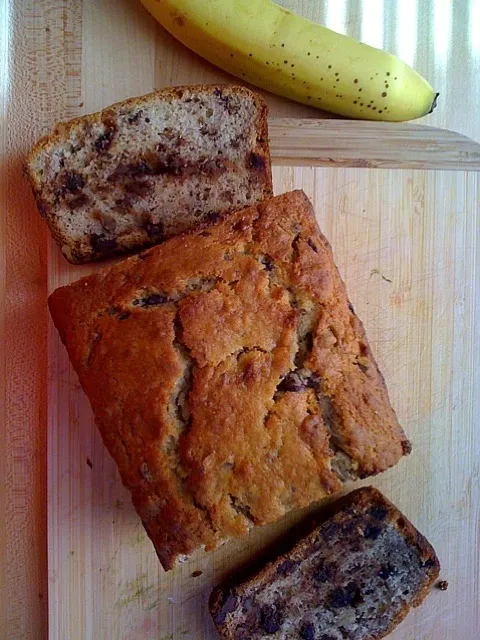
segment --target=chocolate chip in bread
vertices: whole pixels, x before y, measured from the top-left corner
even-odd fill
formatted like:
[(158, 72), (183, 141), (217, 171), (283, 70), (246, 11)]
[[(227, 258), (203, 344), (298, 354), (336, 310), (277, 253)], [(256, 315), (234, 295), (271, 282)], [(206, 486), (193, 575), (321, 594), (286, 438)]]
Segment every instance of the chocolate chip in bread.
[(210, 550), (227, 538), (246, 534), (251, 527), (275, 521), (294, 508), (302, 507), (340, 490), (346, 480), (373, 475), (393, 466), (409, 449), (409, 442), (398, 423), (362, 325), (350, 305), (328, 243), (316, 225), (314, 211), (305, 194), (297, 190), (234, 213), (212, 225), (176, 237), (101, 272), (56, 290), (49, 299), (51, 314), (93, 408), (97, 424), (166, 570), (173, 567), (177, 558), (203, 546)]
[(271, 638), (286, 640), (377, 640), (390, 633), (407, 614), (410, 608), (418, 606), (428, 594), (438, 576), (439, 564), (433, 548), (396, 507), (374, 488), (368, 487), (354, 491), (334, 506), (332, 515), (295, 544), (292, 548), (241, 582), (233, 581), (215, 589), (210, 599), (210, 611), (222, 640), (257, 640)]
[(38, 206), (63, 254), (70, 262), (79, 263), (149, 246), (195, 226), (200, 222), (256, 202), (273, 194), (268, 143), (267, 108), (261, 97), (246, 88), (234, 85), (216, 86), (201, 85), (170, 88), (115, 104), (100, 112), (58, 125), (53, 134), (39, 141), (28, 158), (27, 171)]

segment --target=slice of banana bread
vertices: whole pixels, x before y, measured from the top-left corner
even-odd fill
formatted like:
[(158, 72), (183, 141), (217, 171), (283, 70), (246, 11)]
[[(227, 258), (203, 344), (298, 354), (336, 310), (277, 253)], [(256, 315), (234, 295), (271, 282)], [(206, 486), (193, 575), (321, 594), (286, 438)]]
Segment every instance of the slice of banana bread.
[(329, 244), (316, 225), (313, 209), (303, 192), (293, 192), (231, 214), (214, 225), (179, 236), (98, 273), (56, 290), (48, 300), (53, 319), (92, 405), (98, 425), (165, 568), (173, 567), (177, 558), (203, 545), (211, 549), (226, 538), (246, 534), (251, 526), (275, 521), (293, 508), (305, 506), (341, 489), (344, 481), (378, 473), (395, 464), (410, 448), (393, 410), (361, 324), (348, 302), (344, 285), (335, 266)]
[(257, 640), (271, 638), (286, 640), (377, 640), (389, 634), (407, 614), (410, 608), (418, 606), (428, 594), (439, 573), (439, 564), (433, 548), (403, 515), (376, 489), (368, 487), (353, 492), (335, 505), (333, 515), (312, 531), (292, 548), (243, 582), (227, 584), (214, 590), (210, 599), (210, 610), (221, 638), (225, 640)]
[(170, 88), (115, 104), (100, 112), (57, 125), (53, 134), (40, 140), (28, 158), (26, 169), (38, 206), (63, 254), (70, 262), (79, 263), (148, 246), (193, 227), (201, 221), (257, 202), (273, 194), (268, 143), (267, 108), (261, 97), (246, 88), (234, 85), (216, 86), (200, 85)]

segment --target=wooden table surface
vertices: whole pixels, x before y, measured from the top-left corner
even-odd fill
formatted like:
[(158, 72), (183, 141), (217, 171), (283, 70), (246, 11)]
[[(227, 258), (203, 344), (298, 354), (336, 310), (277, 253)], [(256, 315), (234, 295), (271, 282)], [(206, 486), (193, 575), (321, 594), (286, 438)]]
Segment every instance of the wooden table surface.
[[(165, 580), (130, 508), (118, 509), (117, 526), (110, 526), (116, 507), (126, 499), (113, 465), (102, 449), (85, 402), (48, 319), (46, 295), (54, 287), (85, 272), (64, 264), (40, 219), (22, 174), (22, 161), (35, 140), (57, 121), (101, 108), (114, 101), (170, 84), (226, 80), (227, 76), (184, 49), (164, 32), (135, 0), (5, 0), (0, 5), (0, 75), (2, 107), (0, 150), (2, 155), (0, 237), (0, 434), (0, 638), (11, 640), (48, 637), (66, 639), (159, 637), (170, 638), (210, 638), (206, 620), (198, 618), (198, 634), (194, 626), (199, 607), (175, 608), (172, 594), (183, 588), (188, 597), (205, 594), (189, 580), (191, 566)], [(480, 638), (479, 614), (480, 350), (480, 287), (478, 275), (480, 236), (480, 173), (446, 172), (275, 167), (276, 192), (302, 186), (314, 202), (323, 231), (329, 236), (355, 306), (365, 321), (375, 351), (386, 374), (395, 407), (416, 448), (410, 459), (375, 481), (404, 510), (437, 547), (450, 590), (432, 594), (425, 606), (402, 625), (394, 637), (411, 640)], [(281, 0), (283, 4), (333, 28), (394, 52), (413, 65), (441, 92), (439, 107), (423, 122), (453, 129), (480, 141), (480, 2), (476, 0)], [(213, 581), (233, 563), (232, 556), (247, 557), (263, 535), (256, 533), (252, 540), (214, 554), (215, 561), (197, 561)], [(124, 581), (117, 584), (112, 572), (100, 584), (92, 569), (102, 550), (118, 550)], [(268, 95), (272, 115), (318, 117), (311, 109)], [(88, 504), (92, 510), (102, 508), (100, 521), (81, 509), (77, 519), (73, 511)], [(164, 581), (164, 601), (157, 603), (153, 580)], [(96, 524), (102, 529), (102, 548), (95, 549)], [(47, 500), (50, 530), (47, 571)], [(99, 611), (96, 598), (114, 605)], [(92, 455), (93, 470), (84, 463)], [(49, 495), (47, 499), (47, 438)], [(109, 593), (95, 591), (99, 584)]]

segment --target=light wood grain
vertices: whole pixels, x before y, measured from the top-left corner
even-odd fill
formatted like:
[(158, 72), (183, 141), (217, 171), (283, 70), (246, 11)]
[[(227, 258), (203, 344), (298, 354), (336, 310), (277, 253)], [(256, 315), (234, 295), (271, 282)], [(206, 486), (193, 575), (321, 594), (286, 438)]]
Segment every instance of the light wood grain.
[[(0, 433), (1, 437), (0, 446), (0, 633), (7, 630), (7, 608), (3, 605), (7, 604), (7, 594), (6, 539), (6, 530), (4, 518), (7, 498), (6, 483), (6, 477), (7, 453), (6, 449), (7, 431), (5, 406), (6, 406), (6, 366), (1, 364), (0, 383)], [(0, 31), (0, 80), (2, 116), (6, 113), (7, 105), (5, 88), (8, 82), (8, 57), (9, 33), (3, 27)], [(6, 298), (6, 249), (4, 240), (6, 228), (4, 216), (0, 216), (0, 266), (0, 299), (3, 303)], [(4, 304), (0, 304), (0, 363), (6, 363), (6, 316)], [(5, 211), (7, 182), (5, 173), (3, 170), (0, 174), (0, 207)], [(7, 132), (5, 116), (0, 121), (0, 148), (3, 152), (7, 147)], [(7, 6), (0, 4), (0, 25), (8, 20)]]
[(273, 161), (281, 165), (355, 167), (375, 168), (480, 170), (480, 145), (467, 137), (445, 129), (409, 123), (364, 122), (344, 120), (321, 120), (290, 118), (276, 118), (269, 121), (270, 146)]
[[(4, 315), (2, 356), (4, 395), (0, 410), (2, 415), (2, 465), (5, 475), (5, 488), (1, 538), (6, 541), (3, 560), (5, 575), (2, 585), (2, 638), (37, 638), (46, 634), (47, 568), (46, 523), (46, 345), (47, 315), (45, 310), (47, 258), (46, 230), (32, 206), (32, 200), (22, 177), (22, 160), (31, 140), (51, 118), (61, 114), (65, 93), (63, 57), (65, 53), (63, 12), (58, 12), (54, 2), (46, 2), (41, 6), (19, 2), (12, 13), (7, 6), (2, 24), (3, 36), (8, 36), (7, 46), (2, 50), (4, 111), (2, 115), (7, 127), (2, 146), (2, 216), (4, 223), (2, 246), (4, 258), (2, 308)], [(14, 73), (14, 63), (26, 62)], [(48, 59), (43, 55), (48, 49)]]
[[(214, 638), (205, 605), (210, 585), (289, 524), (288, 520), (205, 557), (196, 558), (173, 573), (163, 574), (93, 424), (90, 410), (46, 313), (46, 292), (89, 271), (66, 265), (45, 232), (21, 174), (22, 159), (37, 137), (49, 130), (55, 121), (98, 109), (114, 101), (174, 83), (230, 80), (173, 41), (134, 0), (8, 0), (0, 6), (1, 155), (0, 199), (4, 213), (0, 218), (0, 327), (2, 372), (0, 376), (0, 554), (0, 637), (14, 640), (46, 637), (46, 411), (48, 406), (49, 637), (59, 639)], [(396, 408), (416, 447), (411, 458), (375, 481), (405, 511), (437, 547), (450, 587), (446, 594), (436, 591), (419, 611), (410, 616), (394, 636), (407, 640), (479, 637), (479, 396), (480, 344), (478, 259), (479, 233), (479, 175), (474, 173), (275, 167), (276, 191), (302, 186), (314, 200), (322, 228), (331, 240), (352, 298), (364, 320), (387, 379)], [(473, 29), (473, 1), (443, 3), (442, 20), (451, 27), (444, 39), (437, 38), (439, 2), (419, 0), (411, 34), (415, 65), (442, 93), (437, 111), (422, 122), (452, 129), (480, 141), (480, 121), (475, 115), (480, 93), (480, 48)], [(340, 14), (340, 28), (355, 36), (376, 37), (366, 1), (326, 2), (281, 0), (285, 4), (327, 24)], [(403, 20), (401, 2), (385, 2), (380, 28), (382, 41), (392, 52), (409, 51), (396, 26)], [(318, 117), (318, 112), (266, 94), (272, 117)], [(204, 573), (196, 579), (190, 575), (197, 568)]]

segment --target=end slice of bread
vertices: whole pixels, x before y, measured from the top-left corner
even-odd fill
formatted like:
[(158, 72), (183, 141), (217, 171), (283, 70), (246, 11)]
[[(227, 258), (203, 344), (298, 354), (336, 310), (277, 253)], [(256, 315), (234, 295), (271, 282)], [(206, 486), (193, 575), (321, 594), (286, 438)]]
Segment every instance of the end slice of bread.
[(258, 640), (266, 638), (309, 640), (378, 640), (389, 634), (407, 614), (411, 607), (417, 607), (428, 594), (439, 573), (439, 563), (433, 548), (393, 504), (374, 488), (368, 487), (353, 492), (333, 506), (333, 514), (298, 542), (294, 547), (245, 579), (228, 583), (216, 589), (210, 599), (210, 611), (221, 638), (225, 640)]
[(194, 227), (201, 222), (257, 202), (272, 194), (271, 170), (268, 145), (267, 106), (258, 95), (244, 87), (229, 85), (220, 86), (196, 85), (165, 89), (115, 104), (100, 112), (57, 125), (53, 133), (37, 142), (27, 161), (26, 172), (32, 186), (38, 208), (65, 257), (72, 263), (81, 263), (146, 247)]

